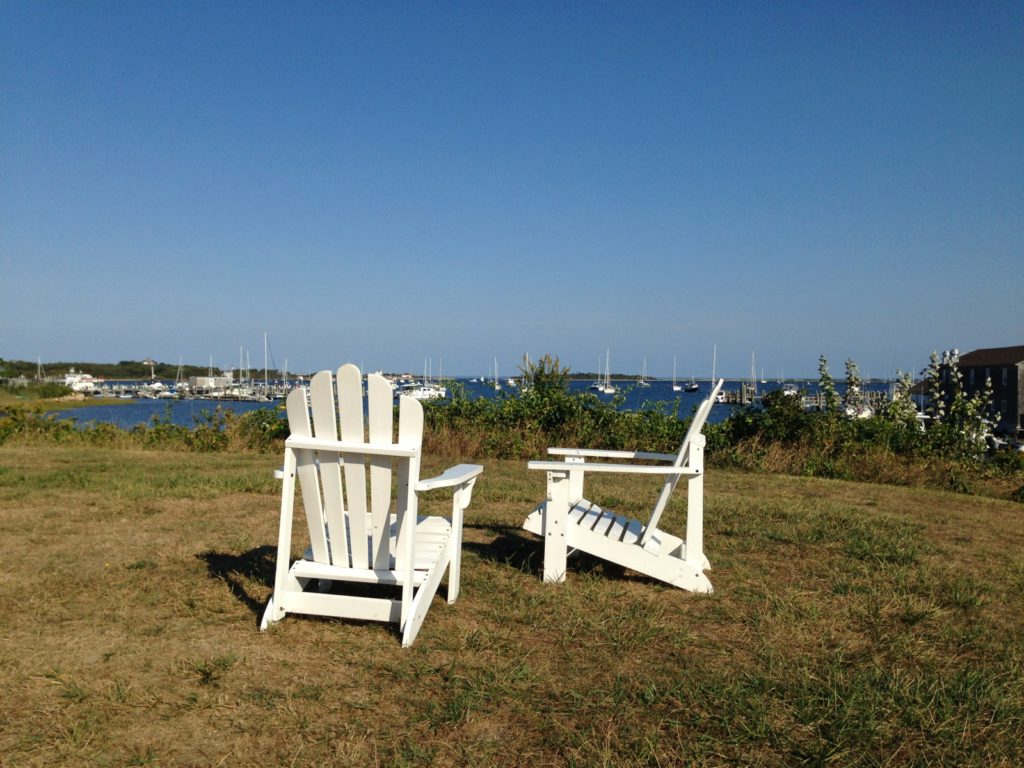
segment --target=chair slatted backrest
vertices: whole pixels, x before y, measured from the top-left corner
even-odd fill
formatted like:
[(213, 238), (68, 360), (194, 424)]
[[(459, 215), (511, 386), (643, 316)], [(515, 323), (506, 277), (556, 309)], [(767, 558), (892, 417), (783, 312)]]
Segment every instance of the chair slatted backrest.
[[(324, 564), (361, 569), (388, 569), (394, 552), (389, 550), (393, 456), (361, 451), (357, 448), (343, 451), (296, 448), (297, 470), (314, 560)], [(416, 449), (416, 456), (398, 458), (400, 486), (414, 485), (418, 477), (418, 452), (422, 443), (423, 409), (413, 398), (401, 398), (398, 443), (394, 438), (393, 390), (385, 378), (376, 374), (368, 375), (365, 416), (361, 374), (356, 366), (348, 364), (339, 368), (336, 377), (326, 370), (313, 375), (308, 391), (296, 388), (287, 398), (288, 424), (293, 435), (355, 444), (394, 445)], [(410, 502), (400, 494), (397, 509), (401, 516)]]
[[(674, 465), (681, 468), (689, 464), (691, 446), (694, 438), (701, 433), (718, 395), (724, 384), (724, 379), (719, 379), (709, 396), (701, 402), (696, 411), (678, 452)], [(679, 481), (681, 475), (669, 475), (666, 479), (659, 497), (646, 526), (640, 540), (641, 545), (645, 544), (653, 534), (673, 492)]]

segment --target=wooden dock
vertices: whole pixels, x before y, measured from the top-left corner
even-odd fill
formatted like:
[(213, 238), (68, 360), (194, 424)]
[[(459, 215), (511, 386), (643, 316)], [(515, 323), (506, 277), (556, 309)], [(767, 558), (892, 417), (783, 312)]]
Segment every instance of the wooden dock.
[[(741, 382), (739, 390), (728, 390), (721, 393), (719, 402), (723, 402), (731, 405), (750, 405), (760, 401), (763, 393), (759, 393), (755, 385)], [(888, 402), (889, 398), (886, 392), (878, 391), (867, 391), (863, 394), (864, 402), (877, 414)], [(824, 410), (826, 406), (824, 394), (819, 392), (814, 394), (803, 394), (800, 399), (804, 410), (811, 411)]]

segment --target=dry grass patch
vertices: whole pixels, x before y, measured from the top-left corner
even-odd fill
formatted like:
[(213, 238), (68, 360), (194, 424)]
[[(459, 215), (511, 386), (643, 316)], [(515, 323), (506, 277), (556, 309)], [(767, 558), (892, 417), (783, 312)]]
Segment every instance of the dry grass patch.
[[(716, 594), (702, 597), (676, 591), (587, 557), (572, 558), (566, 586), (540, 583), (541, 543), (518, 527), (544, 492), (544, 473), (529, 473), (521, 462), (487, 462), (466, 521), (462, 595), (453, 607), (437, 597), (414, 648), (403, 651), (393, 628), (384, 625), (290, 617), (264, 635), (256, 627), (271, 588), (278, 509), (277, 456), (95, 449), (49, 445), (0, 448), (0, 765), (460, 765), (885, 764), (1014, 765), (1024, 748), (1023, 527), (1017, 504), (932, 491), (712, 470), (707, 480), (706, 537)], [(658, 491), (650, 479), (594, 477), (593, 499), (632, 514), (648, 509)], [(666, 527), (683, 530), (685, 499), (679, 494), (666, 514)], [(448, 499), (428, 495), (426, 512), (447, 513)]]

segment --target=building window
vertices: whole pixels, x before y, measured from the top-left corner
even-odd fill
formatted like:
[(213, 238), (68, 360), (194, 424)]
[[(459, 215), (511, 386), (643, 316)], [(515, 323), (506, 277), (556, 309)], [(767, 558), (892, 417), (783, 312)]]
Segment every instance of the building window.
[(985, 376), (986, 384), (990, 379), (991, 381), (991, 375), (990, 368), (986, 368), (985, 371)]
[(1002, 385), (1005, 386), (1008, 384), (1008, 368), (1003, 366), (1002, 373)]
[(975, 369), (969, 369), (969, 384), (972, 388), (975, 384)]

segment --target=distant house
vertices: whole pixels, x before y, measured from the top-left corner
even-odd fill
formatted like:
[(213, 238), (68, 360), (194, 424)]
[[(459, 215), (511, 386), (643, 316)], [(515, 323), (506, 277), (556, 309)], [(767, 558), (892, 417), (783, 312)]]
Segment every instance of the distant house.
[(1004, 433), (1013, 434), (1024, 429), (1024, 415), (1021, 408), (1024, 403), (1024, 346), (1015, 346), (974, 350), (959, 357), (958, 365), (963, 377), (964, 390), (969, 396), (979, 392), (985, 385), (986, 380), (991, 380), (993, 392), (992, 406), (1001, 415), (995, 430)]

